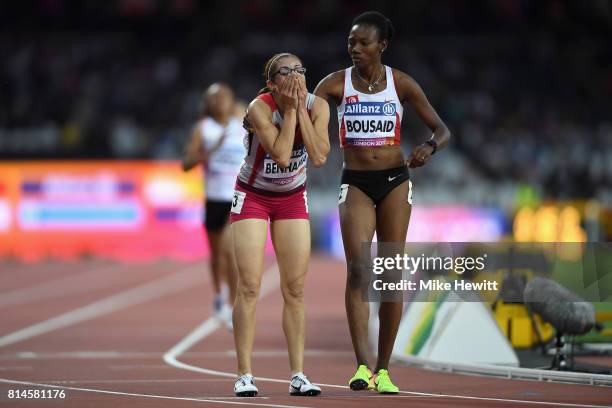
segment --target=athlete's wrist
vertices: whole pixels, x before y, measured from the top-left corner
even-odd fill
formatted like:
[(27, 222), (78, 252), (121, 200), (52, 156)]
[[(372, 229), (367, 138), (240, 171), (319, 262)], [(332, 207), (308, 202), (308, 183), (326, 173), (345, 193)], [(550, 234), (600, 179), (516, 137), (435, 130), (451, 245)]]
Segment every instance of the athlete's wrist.
[(430, 154), (431, 155), (435, 154), (438, 148), (438, 144), (433, 138), (428, 140), (424, 143), (430, 146), (432, 150)]

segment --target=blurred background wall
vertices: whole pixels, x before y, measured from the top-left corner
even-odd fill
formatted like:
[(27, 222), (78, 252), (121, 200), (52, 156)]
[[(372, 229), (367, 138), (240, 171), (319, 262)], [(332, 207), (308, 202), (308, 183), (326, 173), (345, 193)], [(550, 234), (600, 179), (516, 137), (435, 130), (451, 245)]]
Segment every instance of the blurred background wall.
[[(290, 51), (300, 56), (308, 69), (307, 80), (310, 91), (327, 74), (347, 67), (346, 41), (351, 19), (364, 10), (377, 9), (391, 18), (397, 31), (383, 62), (413, 75), (454, 134), (450, 146), (413, 174), (415, 209), (409, 232), (409, 240), (609, 240), (612, 235), (612, 38), (612, 3), (605, 0), (576, 1), (544, 0), (279, 1), (271, 0), (200, 2), (193, 0), (119, 0), (101, 1), (33, 0), (0, 3), (0, 233), (1, 254), (15, 255), (8, 246), (19, 235), (26, 242), (42, 230), (56, 234), (95, 234), (106, 221), (130, 220), (132, 234), (161, 219), (189, 236), (199, 236), (200, 198), (199, 175), (162, 170), (175, 166), (199, 111), (202, 90), (214, 81), (228, 82), (242, 100), (249, 102), (263, 85), (262, 66), (275, 52)], [(317, 247), (338, 251), (336, 200), (342, 162), (335, 113), (330, 124), (332, 151), (325, 167), (309, 170), (310, 203)], [(408, 108), (402, 128), (402, 141), (405, 152), (428, 138), (430, 132)], [(161, 180), (142, 175), (142, 167), (115, 167), (118, 160), (139, 160), (152, 168), (146, 174), (166, 174)], [(88, 211), (70, 211), (79, 193), (84, 201), (103, 204)], [(132, 201), (130, 209), (112, 205)], [(97, 220), (86, 229), (80, 222)]]

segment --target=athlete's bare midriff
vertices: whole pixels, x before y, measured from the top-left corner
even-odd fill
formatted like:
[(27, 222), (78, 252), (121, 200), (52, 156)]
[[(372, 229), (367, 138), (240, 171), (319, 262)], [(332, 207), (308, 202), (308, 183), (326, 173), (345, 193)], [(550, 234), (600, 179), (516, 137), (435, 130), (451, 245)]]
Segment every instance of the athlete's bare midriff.
[(352, 170), (382, 170), (399, 167), (405, 164), (405, 160), (402, 152), (400, 146), (381, 146), (379, 147), (347, 147), (343, 149), (345, 168)]

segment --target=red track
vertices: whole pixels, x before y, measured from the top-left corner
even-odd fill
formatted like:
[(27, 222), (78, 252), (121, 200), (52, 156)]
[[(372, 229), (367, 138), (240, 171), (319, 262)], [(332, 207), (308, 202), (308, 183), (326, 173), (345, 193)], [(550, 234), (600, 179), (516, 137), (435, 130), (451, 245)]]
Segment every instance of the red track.
[[(211, 303), (205, 267), (191, 264), (160, 263), (148, 265), (121, 265), (100, 261), (65, 264), (26, 265), (0, 264), (0, 351), (0, 402), (0, 406), (21, 407), (94, 407), (123, 406), (138, 407), (251, 405), (256, 406), (345, 407), (378, 406), (442, 407), (457, 406), (472, 407), (567, 406), (605, 406), (612, 403), (612, 388), (497, 379), (447, 374), (392, 365), (391, 376), (404, 393), (397, 396), (382, 396), (372, 392), (353, 392), (343, 385), (355, 369), (343, 306), (344, 265), (340, 262), (322, 257), (314, 257), (307, 281), (306, 300), (308, 314), (306, 372), (312, 380), (324, 384), (322, 396), (314, 398), (289, 397), (287, 393), (288, 367), (285, 345), (280, 323), (281, 299), (279, 290), (273, 290), (259, 302), (254, 362), (254, 373), (259, 379), (260, 399), (235, 399), (232, 394), (232, 374), (235, 368), (232, 336), (222, 328), (211, 332), (177, 358), (195, 371), (178, 368), (165, 363), (163, 356), (209, 316)], [(65, 388), (66, 398), (53, 400), (8, 399), (9, 390), (42, 390), (41, 384)], [(125, 296), (121, 293), (148, 283), (152, 283)], [(82, 308), (94, 302), (100, 302), (96, 308)], [(41, 323), (31, 331), (19, 330)], [(262, 381), (263, 376), (283, 382)], [(35, 384), (10, 383), (5, 380), (26, 382)], [(206, 374), (201, 371), (214, 370), (220, 373)], [(49, 320), (63, 314), (61, 319)]]

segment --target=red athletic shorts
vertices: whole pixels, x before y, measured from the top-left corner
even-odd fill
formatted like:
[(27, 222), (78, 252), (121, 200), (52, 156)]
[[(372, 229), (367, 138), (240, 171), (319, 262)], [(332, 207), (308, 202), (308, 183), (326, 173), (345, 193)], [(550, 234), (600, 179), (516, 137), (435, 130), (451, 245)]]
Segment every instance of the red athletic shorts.
[(245, 219), (263, 219), (272, 221), (286, 219), (309, 219), (307, 199), (307, 192), (304, 186), (292, 191), (286, 193), (270, 192), (253, 189), (241, 184), (236, 184), (231, 207), (230, 218), (231, 223)]

